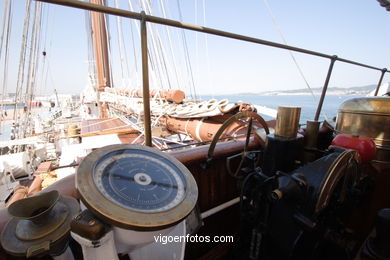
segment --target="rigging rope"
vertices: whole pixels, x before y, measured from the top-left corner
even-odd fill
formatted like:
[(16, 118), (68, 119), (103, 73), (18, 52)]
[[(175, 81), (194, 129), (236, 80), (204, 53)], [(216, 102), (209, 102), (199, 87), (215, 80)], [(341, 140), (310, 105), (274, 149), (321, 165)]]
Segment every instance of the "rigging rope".
[[(210, 59), (209, 53), (208, 38), (208, 34), (205, 34), (205, 39), (206, 55), (207, 65), (208, 83), (208, 90), (211, 90), (212, 96), (213, 98), (214, 96), (214, 89), (211, 70)], [(203, 26), (207, 27), (206, 18), (206, 13), (205, 0), (203, 0)]]
[[(126, 87), (125, 76), (125, 70), (127, 73), (127, 79), (131, 78), (130, 77), (130, 74), (128, 60), (126, 48), (124, 41), (122, 25), (122, 18), (118, 16), (117, 17), (117, 21), (118, 41), (120, 57), (122, 73), (122, 81), (123, 87)], [(119, 5), (118, 0), (115, 0), (115, 7), (119, 9)], [(123, 54), (122, 56), (122, 52), (123, 50)]]
[[(166, 57), (166, 52), (162, 43), (160, 33), (159, 33), (157, 25), (149, 23), (149, 27), (151, 28), (151, 35), (152, 41), (155, 46), (158, 57), (160, 64), (160, 65), (165, 72), (165, 73), (162, 74), (165, 75), (164, 80), (165, 82), (166, 80), (167, 88), (169, 89), (173, 88), (172, 87), (170, 79), (170, 74), (168, 68), (171, 66), (167, 66), (168, 60)], [(154, 15), (153, 12), (152, 6), (150, 0), (144, 0), (146, 3), (148, 8), (151, 15)], [(164, 88), (164, 85), (161, 85), (161, 88)]]
[[(118, 36), (117, 38), (118, 42), (118, 47), (120, 61), (121, 73), (121, 86), (124, 87), (125, 87), (124, 81), (125, 77), (124, 72), (124, 64), (122, 52), (122, 36), (120, 28), (121, 19), (118, 15), (116, 18), (116, 24)], [(115, 8), (120, 8), (118, 1), (119, 0), (115, 0)]]
[(85, 11), (85, 21), (87, 36), (87, 40), (88, 60), (88, 70), (92, 86), (95, 88), (96, 82), (95, 84), (96, 68), (94, 65), (94, 56), (93, 52), (92, 35), (92, 29), (91, 16), (91, 12), (89, 11)]
[[(54, 25), (54, 18), (56, 17), (55, 13), (55, 9), (51, 9), (49, 4), (48, 6), (47, 4), (48, 16), (47, 27), (49, 24), (53, 26), (47, 28), (50, 28), (50, 34), (48, 29), (48, 32), (47, 30), (48, 37), (46, 35), (45, 42), (45, 48), (49, 54), (50, 53), (51, 53), (52, 48), (52, 44), (54, 29), (53, 31)], [(45, 75), (44, 88), (44, 93), (49, 93), (49, 91), (46, 92), (49, 74), (52, 81), (51, 86), (52, 86), (52, 90), (56, 89), (54, 80), (53, 79), (50, 68), (50, 59), (48, 59), (52, 56), (49, 56), (49, 58), (47, 58), (47, 63)], [(49, 46), (46, 49), (46, 37), (47, 38), (49, 38)], [(51, 22), (49, 22), (49, 16), (51, 20)]]
[[(155, 75), (157, 74), (156, 69), (156, 65), (155, 67), (154, 61), (151, 57), (151, 50), (149, 47), (147, 53), (148, 54), (148, 58), (150, 62), (150, 73), (151, 81), (152, 81), (159, 76)], [(137, 30), (137, 35), (141, 35), (140, 29), (136, 20), (134, 20), (134, 23)], [(130, 11), (134, 11), (133, 7), (131, 3), (131, 0), (128, 0), (129, 7)], [(133, 40), (134, 51), (134, 55), (136, 58), (135, 45)], [(140, 82), (141, 84), (139, 85), (142, 85), (142, 82)], [(139, 8), (142, 9), (142, 7)], [(133, 38), (134, 40), (134, 37)]]
[[(273, 13), (269, 4), (268, 0), (263, 0), (269, 14), (275, 27), (283, 41), (285, 45), (288, 45), (288, 43), (278, 23), (277, 22), (275, 17)], [(317, 101), (317, 100), (312, 89), (309, 84), (303, 72), (294, 55), (292, 51), (288, 51), (300, 74), (311, 94), (314, 100)]]
[[(163, 27), (165, 28), (169, 44), (169, 48), (173, 63), (173, 68), (176, 79), (177, 89), (181, 89), (181, 86), (179, 82), (179, 76), (177, 71), (177, 67), (175, 55), (173, 50), (173, 46), (171, 37), (170, 33), (169, 28), (168, 26)], [(164, 18), (167, 18), (164, 5), (162, 1), (163, 0), (161, 0), (159, 1), (162, 12)]]
[[(2, 90), (2, 96), (1, 109), (0, 111), (1, 115), (0, 116), (3, 117), (4, 107), (5, 106), (4, 102), (4, 98), (6, 94), (7, 90), (8, 67), (9, 49), (10, 38), (11, 34), (12, 22), (12, 1), (11, 4), (8, 4), (8, 0), (6, 4), (7, 8), (5, 11), (8, 9), (7, 20), (7, 25), (5, 45), (4, 67), (3, 74), (3, 78), (2, 85), (3, 83)], [(4, 32), (3, 30), (2, 35), (1, 43), (2, 41), (3, 43)], [(0, 126), (1, 128), (1, 122), (2, 124), (3, 120), (0, 120), (1, 121)], [(3, 29), (5, 28), (4, 26)]]
[(31, 0), (27, 0), (25, 6), (25, 18), (23, 28), (23, 32), (21, 44), (21, 48), (19, 61), (19, 65), (17, 82), (15, 94), (15, 104), (13, 118), (15, 120), (19, 117), (18, 113), (17, 106), (22, 100), (22, 91), (24, 83), (25, 75), (25, 67), (27, 51), (27, 44), (30, 26), (29, 25), (30, 21), (31, 5)]
[[(189, 69), (189, 72), (192, 85), (191, 83), (191, 85), (193, 89), (193, 91), (191, 91), (191, 86), (190, 88), (191, 96), (196, 99), (197, 99), (196, 91), (195, 88), (195, 84), (192, 69), (190, 59), (187, 42), (184, 29), (181, 29), (182, 35), (183, 44), (185, 49), (185, 54), (187, 66), (187, 69)], [(177, 0), (177, 4), (179, 15), (179, 20), (181, 21), (183, 20), (180, 3), (179, 0)]]
[(139, 81), (140, 83), (138, 72), (138, 68), (137, 53), (135, 49), (135, 41), (133, 28), (133, 24), (134, 23), (130, 22), (130, 26), (131, 34), (133, 49), (134, 60), (135, 76), (136, 76), (135, 89), (136, 87), (137, 89), (140, 84)]
[[(111, 44), (109, 39), (111, 38), (109, 27), (109, 16), (105, 14), (102, 14), (103, 16), (107, 38), (105, 39), (102, 38), (101, 41), (105, 41), (107, 42), (108, 54), (107, 53), (108, 57), (109, 74), (110, 82), (107, 82), (108, 80), (106, 79), (106, 86), (109, 84), (110, 87), (114, 87), (114, 79), (112, 71), (113, 65), (112, 67), (112, 63)], [(104, 65), (106, 65), (103, 62), (103, 70), (105, 71)], [(105, 0), (104, 0), (104, 6), (106, 2)]]
[(34, 20), (32, 29), (31, 40), (30, 56), (27, 81), (27, 85), (25, 95), (25, 99), (27, 110), (24, 114), (25, 116), (23, 121), (22, 132), (19, 131), (19, 137), (25, 138), (28, 127), (29, 116), (31, 109), (31, 102), (34, 96), (34, 91), (36, 84), (36, 74), (38, 66), (39, 60), (39, 55), (38, 55), (40, 47), (40, 36), (42, 24), (41, 20), (42, 10), (42, 3), (38, 2), (35, 2), (34, 16)]
[[(159, 75), (160, 84), (161, 88), (164, 84), (163, 83), (163, 74), (161, 66), (161, 58), (158, 51), (154, 38), (154, 34), (153, 29), (150, 24), (147, 24), (148, 28), (148, 36), (150, 35), (151, 40), (148, 40), (148, 42), (152, 43), (151, 46), (151, 48), (148, 48), (149, 58), (150, 61), (154, 60), (153, 59), (153, 57), (155, 57), (156, 63), (157, 66), (155, 67), (157, 71), (158, 77)], [(141, 4), (142, 10), (146, 11), (145, 12), (150, 14), (150, 11), (147, 5), (145, 6), (144, 0), (141, 0)]]
[(165, 70), (166, 74), (166, 78), (168, 85), (168, 89), (172, 89), (171, 83), (170, 80), (170, 72), (169, 74), (167, 63), (168, 61), (166, 57), (166, 52), (162, 43), (161, 38), (159, 33), (157, 31), (157, 42), (160, 52), (161, 57), (163, 62), (163, 66)]
[[(199, 75), (200, 71), (199, 66), (199, 45), (198, 38), (199, 32), (195, 32), (195, 52), (196, 60), (195, 58), (196, 64), (196, 75)], [(195, 24), (198, 24), (198, 4), (197, 6), (198, 1), (195, 0), (194, 3), (195, 5), (194, 10)]]
[(3, 40), (5, 32), (6, 25), (7, 21), (8, 12), (7, 12), (9, 8), (9, 1), (7, 0), (5, 0), (4, 5), (4, 11), (2, 23), (2, 32), (0, 38), (0, 59), (1, 61), (2, 54)]
[[(173, 36), (173, 41), (170, 42), (170, 45), (173, 46), (172, 42), (176, 45), (173, 57), (174, 57), (177, 52), (179, 58), (181, 59), (185, 59), (184, 55), (185, 55), (184, 45), (183, 44), (179, 45), (179, 41), (182, 41), (182, 31), (178, 29), (174, 28), (170, 28), (166, 27), (167, 30), (172, 30)], [(187, 74), (188, 74), (188, 67), (187, 70), (180, 69), (184, 66), (180, 66), (181, 62), (175, 67), (179, 68), (177, 70), (179, 83), (180, 85), (180, 89), (184, 88), (183, 87), (187, 89), (189, 87), (185, 85), (187, 85), (189, 77)], [(166, 8), (166, 16), (167, 18), (172, 17), (171, 13), (169, 9), (170, 7), (166, 0), (164, 0), (164, 1)], [(165, 12), (165, 7), (163, 9)], [(180, 50), (178, 49), (180, 46)], [(188, 91), (192, 91), (191, 89)]]
[[(133, 48), (134, 62), (135, 69), (136, 75), (136, 79), (137, 83), (139, 82), (138, 73), (138, 66), (137, 57), (137, 53), (135, 49), (136, 49), (135, 38), (133, 28), (133, 23), (134, 21), (134, 25), (136, 22), (135, 20), (132, 22), (131, 20), (130, 23), (131, 36)], [(133, 10), (131, 3), (131, 0), (128, 0), (129, 10)], [(136, 88), (137, 86), (139, 84), (136, 84)]]
[[(268, 0), (263, 0), (269, 14), (272, 20), (274, 25), (279, 33), (284, 43), (284, 44), (288, 45), (287, 41), (278, 23), (277, 22), (275, 17), (269, 4)], [(294, 55), (292, 51), (288, 51), (299, 72), (311, 94), (315, 102), (319, 102), (318, 101), (314, 93), (314, 92), (310, 86), (301, 68)], [(326, 113), (324, 111), (323, 114), (326, 120), (328, 120), (328, 117)]]
[[(40, 84), (38, 84), (39, 90), (38, 95), (42, 95), (46, 89), (46, 82), (45, 77), (46, 73), (45, 72), (47, 56), (46, 45), (47, 41), (48, 27), (48, 20), (49, 16), (48, 13), (50, 5), (46, 5), (46, 9), (44, 4), (42, 14), (43, 12), (42, 27), (43, 28), (45, 28), (42, 34), (44, 35), (43, 38), (44, 41), (42, 49), (42, 54), (43, 58), (41, 70), (41, 75), (40, 80), (36, 81)], [(46, 71), (47, 73), (47, 68)]]
[(41, 16), (42, 18), (42, 4), (40, 3), (36, 3), (36, 11), (34, 22), (34, 32), (32, 35), (32, 53), (30, 57), (32, 59), (30, 60), (31, 74), (30, 79), (27, 96), (28, 94), (28, 98), (27, 100), (29, 101), (28, 108), (29, 112), (31, 109), (31, 100), (32, 102), (34, 95), (35, 97), (35, 89), (37, 84), (36, 77), (39, 66), (39, 59), (40, 55), (39, 55), (41, 35), (42, 21)]

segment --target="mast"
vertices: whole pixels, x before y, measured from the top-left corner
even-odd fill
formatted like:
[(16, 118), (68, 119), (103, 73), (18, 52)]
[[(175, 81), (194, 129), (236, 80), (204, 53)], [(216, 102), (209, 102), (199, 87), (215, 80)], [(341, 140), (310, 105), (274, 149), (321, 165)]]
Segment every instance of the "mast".
[[(106, 25), (105, 17), (103, 13), (91, 12), (92, 29), (92, 33), (93, 45), (95, 57), (97, 78), (98, 90), (97, 88), (99, 98), (100, 92), (104, 91), (105, 87), (111, 87), (111, 81), (109, 64), (108, 51), (108, 41)], [(105, 106), (100, 102), (98, 103), (100, 110), (100, 118), (107, 118), (107, 111)], [(90, 0), (91, 3), (100, 5), (105, 6), (105, 0)]]

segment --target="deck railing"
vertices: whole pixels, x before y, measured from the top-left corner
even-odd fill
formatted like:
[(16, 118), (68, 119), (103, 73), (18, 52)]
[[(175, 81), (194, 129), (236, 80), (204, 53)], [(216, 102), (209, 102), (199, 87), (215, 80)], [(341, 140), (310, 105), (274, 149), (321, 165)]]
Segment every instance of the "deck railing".
[[(334, 63), (338, 61), (374, 70), (380, 71), (381, 73), (375, 92), (375, 96), (377, 95), (384, 76), (386, 72), (389, 73), (388, 68), (380, 68), (369, 65), (346, 59), (336, 56), (283, 44), (224, 31), (177, 21), (148, 15), (143, 12), (139, 13), (85, 2), (73, 0), (35, 0), (38, 1), (45, 2), (92, 11), (128, 18), (140, 20), (141, 32), (141, 40), (143, 83), (143, 93), (149, 93), (148, 59), (147, 56), (147, 35), (146, 24), (148, 22), (200, 32), (244, 41), (297, 52), (319, 57), (329, 59), (330, 63), (314, 119), (316, 121), (318, 121), (333, 69)], [(144, 101), (145, 123), (145, 144), (151, 146), (151, 131), (150, 118), (149, 95), (143, 95)]]

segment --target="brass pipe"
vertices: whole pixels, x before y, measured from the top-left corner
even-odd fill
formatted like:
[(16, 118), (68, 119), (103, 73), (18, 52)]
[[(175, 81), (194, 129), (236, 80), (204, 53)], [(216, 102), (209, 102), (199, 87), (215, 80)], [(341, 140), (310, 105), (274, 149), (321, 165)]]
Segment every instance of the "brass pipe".
[(146, 15), (144, 11), (141, 14), (142, 17), (141, 22), (141, 42), (142, 60), (142, 64), (143, 86), (143, 96), (144, 118), (144, 123), (145, 145), (152, 147), (151, 128), (150, 104), (149, 91), (149, 86), (148, 63), (148, 57), (147, 34), (147, 30), (145, 17)]
[[(307, 121), (304, 140), (305, 147), (310, 148), (317, 148), (318, 137), (320, 122), (318, 121)], [(315, 160), (316, 156), (313, 152), (306, 151), (305, 153), (304, 151), (304, 161), (307, 163)]]
[(286, 107), (280, 106), (277, 110), (277, 114), (275, 130), (275, 136), (277, 136), (287, 138), (296, 138), (297, 133), (299, 125), (300, 116), (301, 108), (299, 107)]
[[(260, 39), (214, 29), (210, 28), (177, 21), (148, 15), (144, 16), (145, 21), (185, 29), (219, 36), (265, 45), (288, 50), (325, 58), (332, 59), (334, 56), (318, 52), (296, 47)], [(87, 10), (96, 11), (118, 16), (140, 20), (142, 20), (142, 14), (121, 9), (98, 5), (80, 1), (70, 0), (35, 0), (37, 1), (55, 4)], [(342, 62), (375, 70), (383, 70), (380, 68), (349, 60), (337, 57), (336, 59)]]
[(317, 142), (319, 129), (320, 123), (319, 121), (307, 121), (305, 135), (305, 146), (307, 147), (316, 148), (317, 146)]

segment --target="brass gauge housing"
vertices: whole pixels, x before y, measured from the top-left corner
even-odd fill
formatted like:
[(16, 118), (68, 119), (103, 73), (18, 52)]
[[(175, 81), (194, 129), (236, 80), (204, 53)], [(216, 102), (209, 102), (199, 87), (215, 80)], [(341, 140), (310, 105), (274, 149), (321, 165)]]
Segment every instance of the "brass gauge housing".
[(144, 231), (164, 229), (181, 221), (194, 209), (197, 200), (198, 192), (197, 185), (192, 175), (185, 166), (172, 156), (149, 147), (134, 145), (121, 145), (107, 146), (94, 151), (87, 156), (80, 164), (76, 177), (76, 185), (84, 204), (97, 216), (108, 223), (121, 228)]

